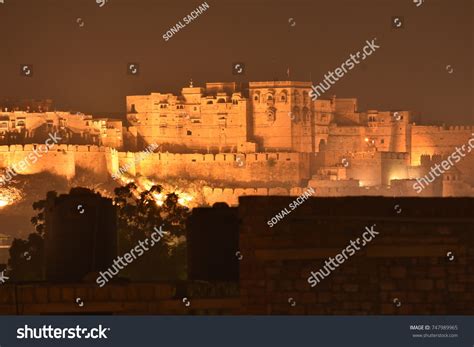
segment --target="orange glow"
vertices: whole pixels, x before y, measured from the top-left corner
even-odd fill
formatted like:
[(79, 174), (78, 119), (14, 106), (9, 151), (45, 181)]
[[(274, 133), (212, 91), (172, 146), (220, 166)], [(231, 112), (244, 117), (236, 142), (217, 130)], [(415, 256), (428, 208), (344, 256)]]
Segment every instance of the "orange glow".
[(22, 195), (20, 191), (16, 188), (12, 187), (7, 187), (9, 188), (0, 188), (0, 208), (15, 204), (16, 203), (22, 199)]
[[(185, 192), (180, 190), (176, 187), (167, 186), (166, 184), (162, 184), (163, 190), (159, 193), (155, 193), (152, 195), (155, 201), (158, 206), (162, 206), (166, 199), (168, 194), (175, 193), (178, 197), (178, 204), (190, 208), (195, 207), (196, 204), (194, 202), (195, 195), (189, 192)], [(122, 185), (134, 182), (137, 186), (137, 190), (135, 193), (136, 198), (144, 191), (149, 190), (155, 185), (159, 184), (145, 177), (136, 177), (134, 178), (130, 176), (126, 177), (122, 174), (119, 178)]]

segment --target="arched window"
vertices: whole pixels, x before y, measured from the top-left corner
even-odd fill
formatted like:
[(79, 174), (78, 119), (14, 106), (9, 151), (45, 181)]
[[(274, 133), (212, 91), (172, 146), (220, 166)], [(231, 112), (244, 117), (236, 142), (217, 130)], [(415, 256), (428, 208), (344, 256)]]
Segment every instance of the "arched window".
[(321, 152), (325, 150), (326, 146), (326, 141), (323, 139), (321, 139), (319, 143), (319, 152)]
[(305, 107), (304, 109), (303, 107), (303, 121), (305, 122), (309, 122), (310, 120), (310, 113), (309, 109)]
[(308, 101), (308, 92), (304, 91), (303, 94), (303, 103), (307, 103)]
[(276, 109), (272, 107), (271, 107), (267, 109), (267, 121), (270, 122), (274, 122), (276, 119)]
[(293, 95), (293, 99), (295, 103), (299, 103), (300, 101), (300, 96), (299, 92), (295, 90)]
[(293, 107), (291, 114), (293, 121), (297, 123), (301, 121), (301, 115), (299, 107), (295, 106), (296, 107)]

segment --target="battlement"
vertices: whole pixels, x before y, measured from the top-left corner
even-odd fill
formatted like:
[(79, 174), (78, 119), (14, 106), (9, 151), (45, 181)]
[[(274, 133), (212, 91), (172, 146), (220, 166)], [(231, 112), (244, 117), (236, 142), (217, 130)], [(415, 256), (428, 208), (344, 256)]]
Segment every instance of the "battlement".
[(474, 132), (474, 126), (463, 125), (460, 125), (456, 126), (450, 126), (446, 129), (449, 131), (469, 131)]
[(380, 158), (382, 152), (370, 151), (363, 151), (359, 152), (350, 152), (345, 155), (345, 157), (358, 160), (361, 159), (367, 159)]
[(287, 153), (227, 153), (213, 154), (156, 152), (147, 154), (127, 152), (114, 152), (110, 157), (111, 161), (111, 172), (116, 172), (121, 167), (127, 166), (129, 174), (151, 177), (170, 178), (184, 178), (196, 180), (202, 179), (211, 182), (220, 182), (224, 184), (233, 184), (237, 186), (248, 186), (254, 184), (260, 184), (264, 182), (270, 186), (275, 186), (279, 184), (287, 186), (296, 185), (310, 177), (309, 154), (293, 152)]
[(443, 160), (443, 156), (439, 154), (435, 154), (431, 155), (427, 154), (424, 154), (420, 156), (420, 164), (423, 166), (429, 166), (435, 163), (439, 163), (440, 162)]
[[(77, 145), (61, 144), (57, 144), (48, 150), (51, 151), (82, 152), (111, 152), (112, 148), (104, 146), (88, 145)], [(44, 142), (39, 144), (6, 145), (0, 146), (0, 152), (30, 152), (36, 150), (41, 146), (45, 146)]]
[(409, 158), (409, 153), (403, 152), (380, 152), (381, 154), (381, 158), (384, 159), (397, 159), (408, 160)]
[(311, 88), (312, 84), (311, 82), (289, 81), (261, 81), (257, 82), (249, 82), (249, 88), (251, 89), (262, 88), (289, 88), (293, 87), (306, 88)]
[[(210, 154), (188, 153), (182, 154), (178, 153), (160, 152), (153, 153), (150, 153), (144, 160), (162, 161), (169, 162), (191, 163), (200, 162), (202, 163), (207, 162), (232, 163), (236, 162), (249, 163), (259, 163), (276, 162), (274, 163), (283, 162), (298, 162), (305, 154), (296, 152), (266, 153), (228, 153)], [(131, 158), (141, 153), (139, 152), (118, 152), (119, 158)]]
[(417, 134), (429, 133), (433, 134), (438, 133), (448, 133), (469, 132), (474, 133), (474, 126), (470, 125), (443, 126), (427, 126), (413, 125), (412, 128), (412, 133)]
[(66, 111), (47, 111), (43, 112), (35, 111), (34, 112), (28, 111), (4, 111), (0, 110), (0, 116), (16, 117), (20, 116), (29, 117), (42, 117), (47, 118), (52, 116), (75, 117), (86, 117), (92, 119), (92, 115), (87, 115), (80, 113), (73, 113)]

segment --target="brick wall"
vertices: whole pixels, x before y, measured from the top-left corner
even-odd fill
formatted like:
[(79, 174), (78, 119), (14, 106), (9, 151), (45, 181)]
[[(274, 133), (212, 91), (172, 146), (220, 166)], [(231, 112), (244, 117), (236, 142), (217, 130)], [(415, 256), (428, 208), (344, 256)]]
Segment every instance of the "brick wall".
[[(473, 214), (474, 200), (466, 198), (451, 199), (383, 198), (356, 197), (352, 198), (311, 198), (270, 229), (266, 222), (292, 202), (295, 198), (283, 197), (244, 197), (240, 199), (239, 216), (241, 220), (240, 239), (240, 250), (243, 257), (240, 263), (240, 290), (243, 314), (338, 314), (342, 315), (365, 314), (474, 314), (474, 219)], [(307, 281), (311, 271), (317, 272), (329, 257), (334, 257), (364, 232), (364, 228), (374, 224), (380, 235), (343, 263), (313, 288)], [(447, 252), (453, 252), (454, 260), (450, 261), (447, 256)]]
[[(236, 283), (215, 283), (211, 286), (201, 283), (180, 283), (164, 282), (162, 283), (110, 283), (101, 288), (95, 283), (80, 283), (61, 284), (43, 283), (14, 285), (6, 283), (0, 287), (0, 315), (80, 314), (120, 314), (124, 315), (159, 314), (173, 315), (194, 314), (233, 314), (238, 313), (240, 302)], [(187, 307), (183, 301), (186, 296), (190, 303)], [(82, 300), (83, 306), (79, 305)]]

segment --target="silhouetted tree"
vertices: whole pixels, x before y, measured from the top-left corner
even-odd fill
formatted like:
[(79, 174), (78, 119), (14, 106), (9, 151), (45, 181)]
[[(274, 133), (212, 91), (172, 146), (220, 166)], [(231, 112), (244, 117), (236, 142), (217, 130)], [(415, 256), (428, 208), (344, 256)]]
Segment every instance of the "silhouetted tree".
[(162, 193), (162, 186), (156, 185), (138, 194), (137, 187), (133, 182), (123, 187), (116, 188), (114, 202), (117, 206), (119, 247), (119, 255), (128, 252), (142, 241), (150, 237), (153, 232), (161, 227), (167, 234), (141, 257), (124, 269), (123, 273), (129, 275), (132, 279), (141, 280), (184, 279), (186, 271), (185, 246), (184, 240), (185, 230), (185, 221), (189, 214), (189, 209), (179, 204), (177, 195), (173, 193), (167, 195), (161, 207), (156, 202), (156, 196)]
[[(177, 195), (173, 193), (167, 195), (161, 207), (156, 202), (156, 196), (162, 192), (162, 187), (158, 185), (140, 193), (134, 182), (125, 186), (116, 188), (114, 200), (117, 210), (118, 234), (119, 246), (118, 255), (128, 252), (142, 241), (150, 237), (153, 232), (161, 227), (167, 233), (163, 238), (136, 260), (122, 271), (119, 276), (140, 280), (184, 279), (186, 274), (185, 243), (185, 221), (189, 214), (189, 209), (179, 204)], [(35, 281), (44, 279), (44, 240), (46, 231), (44, 210), (46, 206), (46, 200), (41, 200), (33, 203), (33, 209), (38, 211), (37, 215), (30, 220), (36, 231), (30, 234), (27, 240), (14, 239), (10, 248), (9, 275), (11, 281)], [(56, 194), (54, 191), (47, 194)]]
[(10, 256), (8, 263), (10, 281), (38, 281), (44, 279), (44, 240), (45, 230), (44, 209), (46, 205), (46, 200), (41, 200), (33, 203), (33, 209), (39, 211), (37, 215), (31, 218), (31, 222), (35, 228), (35, 232), (30, 234), (29, 235), (27, 240), (19, 239), (14, 239), (9, 250)]

